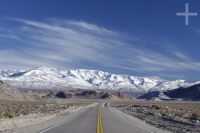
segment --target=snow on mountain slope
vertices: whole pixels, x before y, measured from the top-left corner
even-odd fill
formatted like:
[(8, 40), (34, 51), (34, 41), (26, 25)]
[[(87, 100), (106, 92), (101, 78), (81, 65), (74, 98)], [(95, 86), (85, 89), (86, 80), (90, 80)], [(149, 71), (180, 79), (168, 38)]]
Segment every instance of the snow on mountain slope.
[(143, 92), (159, 90), (169, 90), (174, 89), (180, 87), (187, 87), (195, 84), (200, 83), (200, 82), (187, 82), (183, 80), (169, 81), (164, 80), (156, 78), (141, 77), (137, 77), (125, 75), (118, 75), (105, 72), (96, 70), (81, 69), (73, 70), (64, 70), (60, 71), (53, 68), (43, 67), (40, 68), (27, 71), (23, 71), (19, 70), (15, 71), (0, 71), (0, 79), (8, 82), (12, 85), (18, 88), (37, 89), (67, 89), (71, 88), (94, 89), (98, 89), (119, 90), (124, 91)]

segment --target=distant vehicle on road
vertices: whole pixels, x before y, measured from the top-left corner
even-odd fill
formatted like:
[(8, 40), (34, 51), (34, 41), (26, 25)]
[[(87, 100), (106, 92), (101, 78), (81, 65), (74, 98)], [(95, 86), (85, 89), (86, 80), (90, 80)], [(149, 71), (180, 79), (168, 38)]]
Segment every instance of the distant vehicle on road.
[(107, 107), (108, 107), (108, 103), (105, 103), (104, 106)]

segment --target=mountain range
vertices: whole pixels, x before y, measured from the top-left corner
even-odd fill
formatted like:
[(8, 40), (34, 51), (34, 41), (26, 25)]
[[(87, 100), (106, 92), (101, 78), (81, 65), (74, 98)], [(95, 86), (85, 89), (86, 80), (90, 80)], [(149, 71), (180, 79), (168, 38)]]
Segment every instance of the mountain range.
[(41, 89), (66, 90), (76, 88), (80, 89), (101, 90), (108, 90), (126, 92), (139, 92), (160, 91), (173, 90), (177, 88), (183, 87), (183, 88), (192, 86), (200, 83), (200, 81), (193, 82), (182, 80), (177, 80), (171, 81), (153, 77), (141, 77), (126, 75), (119, 75), (101, 71), (97, 70), (82, 69), (72, 70), (58, 70), (54, 68), (46, 67), (41, 67), (37, 69), (25, 70), (0, 70), (0, 79), (19, 89)]

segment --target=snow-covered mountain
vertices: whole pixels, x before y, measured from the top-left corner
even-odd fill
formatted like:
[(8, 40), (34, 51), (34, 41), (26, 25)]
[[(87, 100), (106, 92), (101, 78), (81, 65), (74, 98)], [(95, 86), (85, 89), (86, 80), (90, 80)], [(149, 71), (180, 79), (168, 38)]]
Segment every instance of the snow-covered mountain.
[(0, 71), (0, 79), (7, 82), (12, 85), (18, 88), (35, 89), (57, 89), (57, 90), (74, 88), (89, 89), (97, 89), (118, 90), (123, 91), (142, 92), (153, 91), (157, 90), (161, 91), (166, 90), (170, 90), (181, 87), (187, 87), (191, 86), (200, 82), (188, 82), (183, 80), (169, 81), (157, 78), (139, 77), (124, 75), (118, 75), (105, 72), (96, 70), (81, 69), (73, 70), (56, 70), (55, 68), (41, 67), (41, 68), (25, 71), (26, 70), (8, 71)]

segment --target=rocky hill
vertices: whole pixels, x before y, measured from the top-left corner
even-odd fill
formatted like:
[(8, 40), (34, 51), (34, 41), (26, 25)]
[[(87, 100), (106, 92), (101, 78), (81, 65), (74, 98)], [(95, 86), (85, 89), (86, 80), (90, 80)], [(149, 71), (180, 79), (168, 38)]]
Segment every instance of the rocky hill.
[(19, 91), (12, 87), (0, 80), (0, 99), (16, 99), (20, 98), (18, 99), (24, 98), (24, 95), (19, 92)]
[(38, 100), (40, 99), (39, 95), (35, 94), (31, 92), (26, 92), (20, 91), (15, 88), (11, 86), (7, 83), (2, 81), (1, 79), (0, 82), (0, 99), (5, 100)]
[(153, 91), (145, 94), (137, 98), (142, 99), (146, 99), (150, 100), (155, 99), (160, 99), (167, 100), (174, 99), (191, 100), (200, 100), (200, 84), (198, 84), (188, 87), (181, 87), (173, 90), (159, 91)]

